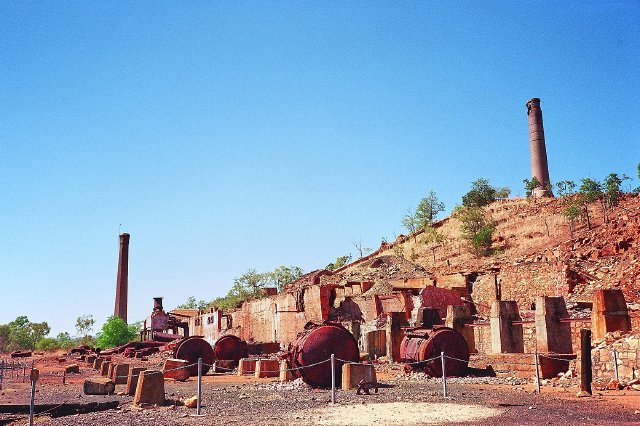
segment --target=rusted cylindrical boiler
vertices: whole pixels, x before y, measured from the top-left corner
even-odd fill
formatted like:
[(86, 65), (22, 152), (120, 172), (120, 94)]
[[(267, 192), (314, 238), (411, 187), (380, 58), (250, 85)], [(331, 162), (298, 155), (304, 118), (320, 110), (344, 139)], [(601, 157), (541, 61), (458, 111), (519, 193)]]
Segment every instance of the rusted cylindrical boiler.
[(418, 328), (407, 330), (400, 348), (400, 358), (402, 362), (406, 362), (409, 369), (416, 370), (422, 370), (433, 377), (442, 376), (441, 351), (451, 358), (445, 358), (445, 368), (447, 376), (460, 376), (465, 374), (468, 366), (469, 354), (467, 343), (461, 334), (448, 327), (439, 326), (432, 328)]
[(191, 376), (197, 376), (198, 372), (197, 362), (200, 357), (203, 363), (202, 369), (202, 373), (205, 374), (208, 372), (214, 361), (214, 354), (212, 346), (201, 336), (191, 336), (178, 341), (174, 349), (173, 354), (174, 358), (189, 361), (191, 365), (188, 369)]
[(341, 376), (341, 369), (344, 362), (359, 362), (359, 350), (356, 340), (348, 330), (339, 324), (326, 322), (322, 324), (308, 323), (305, 327), (305, 331), (299, 334), (296, 339), (289, 345), (288, 360), (291, 367), (297, 369), (293, 371), (294, 376), (303, 378), (304, 382), (314, 387), (329, 387), (331, 383), (331, 365), (329, 359), (333, 353), (335, 357), (335, 373), (338, 381)]
[(216, 360), (232, 360), (237, 363), (239, 360), (248, 356), (248, 349), (247, 342), (234, 335), (225, 335), (216, 340), (213, 348), (214, 354)]

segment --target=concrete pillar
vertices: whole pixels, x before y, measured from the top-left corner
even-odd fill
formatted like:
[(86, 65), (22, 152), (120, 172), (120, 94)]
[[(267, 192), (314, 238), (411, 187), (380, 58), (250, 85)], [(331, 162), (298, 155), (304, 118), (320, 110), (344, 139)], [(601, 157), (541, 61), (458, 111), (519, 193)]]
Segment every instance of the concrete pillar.
[(592, 331), (594, 339), (600, 339), (604, 338), (607, 332), (619, 331), (624, 332), (631, 331), (631, 322), (624, 296), (621, 290), (609, 289), (602, 289), (598, 290), (594, 290), (593, 296), (592, 319)]
[(476, 353), (474, 329), (465, 325), (473, 322), (473, 318), (470, 307), (465, 305), (449, 305), (447, 308), (447, 314), (445, 322), (446, 326), (451, 328), (462, 335), (467, 343), (468, 347), (470, 353)]
[(129, 246), (130, 234), (124, 233), (119, 236), (120, 244), (117, 279), (114, 315), (123, 319), (126, 324), (127, 322), (127, 312), (128, 290), (128, 268)]
[(552, 191), (545, 189), (550, 183), (544, 133), (542, 115), (539, 98), (532, 98), (526, 104), (527, 108), (529, 131), (530, 150), (531, 172), (532, 177), (536, 177), (541, 185), (533, 191), (533, 196), (537, 197), (548, 196), (553, 196)]
[(573, 352), (572, 347), (572, 337), (570, 323), (560, 321), (561, 319), (569, 317), (565, 302), (562, 296), (542, 296), (536, 298), (536, 308), (535, 317), (537, 348), (539, 353), (548, 353), (569, 354)]
[(503, 301), (495, 300), (492, 304), (490, 317), (491, 339), (491, 349), (493, 353), (524, 353), (524, 342), (522, 325), (513, 325), (512, 322), (521, 320), (516, 301)]
[(401, 327), (408, 326), (408, 323), (406, 319), (406, 314), (403, 312), (390, 312), (388, 318), (385, 331), (386, 331), (387, 356), (390, 356), (394, 362), (398, 362), (400, 359), (400, 346), (404, 337), (404, 333)]

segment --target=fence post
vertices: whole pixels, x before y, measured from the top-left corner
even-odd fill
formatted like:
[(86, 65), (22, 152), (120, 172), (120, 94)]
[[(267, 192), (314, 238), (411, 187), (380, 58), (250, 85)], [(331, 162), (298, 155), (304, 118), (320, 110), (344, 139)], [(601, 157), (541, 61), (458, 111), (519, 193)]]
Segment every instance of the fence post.
[(0, 389), (1, 391), (3, 386), (4, 372), (5, 361), (3, 358), (2, 361), (0, 363)]
[(25, 383), (26, 379), (26, 361), (24, 361), (22, 367), (23, 372), (22, 383)]
[(334, 403), (336, 402), (335, 393), (336, 393), (335, 374), (335, 355), (331, 353), (331, 402)]
[(580, 378), (581, 392), (585, 392), (591, 395), (592, 393), (592, 370), (591, 347), (591, 330), (587, 329), (581, 329), (581, 349)]
[(540, 386), (539, 366), (538, 365), (538, 354), (537, 349), (535, 349), (534, 354), (535, 375), (535, 379), (536, 391), (539, 395), (541, 391)]
[(202, 386), (202, 358), (198, 358), (198, 371), (197, 392), (197, 409), (196, 413), (199, 417), (201, 414), (201, 408)]
[(619, 381), (619, 377), (618, 364), (617, 350), (615, 348), (611, 351), (613, 352), (613, 356), (614, 372), (616, 381)]
[(447, 399), (447, 389), (446, 376), (445, 357), (445, 353), (441, 351), (441, 362), (442, 372), (443, 392), (443, 397)]

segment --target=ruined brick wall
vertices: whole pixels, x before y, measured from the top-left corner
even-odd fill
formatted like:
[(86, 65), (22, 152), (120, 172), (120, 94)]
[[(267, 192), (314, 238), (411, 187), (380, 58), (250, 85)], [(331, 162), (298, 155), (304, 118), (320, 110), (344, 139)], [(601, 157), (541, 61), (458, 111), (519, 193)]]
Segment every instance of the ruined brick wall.
[(610, 343), (602, 342), (592, 349), (593, 375), (595, 381), (606, 381), (614, 377), (614, 366), (613, 349), (618, 350), (618, 372), (621, 380), (628, 380), (640, 377), (640, 335), (635, 335), (622, 338), (614, 342)]

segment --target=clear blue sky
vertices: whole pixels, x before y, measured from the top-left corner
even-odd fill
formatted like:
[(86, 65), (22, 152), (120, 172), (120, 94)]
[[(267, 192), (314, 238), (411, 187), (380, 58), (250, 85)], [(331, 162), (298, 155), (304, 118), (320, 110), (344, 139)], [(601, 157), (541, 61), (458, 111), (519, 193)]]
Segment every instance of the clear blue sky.
[(542, 98), (551, 180), (602, 178), (612, 171), (634, 176), (640, 160), (638, 106), (640, 91), (640, 10), (638, 1), (498, 2), (299, 2), (83, 2), (1, 1), (0, 6), (0, 209), (0, 324), (26, 314), (31, 321), (49, 321), (54, 333), (73, 330), (76, 317), (91, 313), (100, 325), (114, 310), (119, 228), (131, 234), (129, 320), (141, 320), (152, 310), (152, 296), (164, 296), (167, 308), (184, 302), (189, 295), (208, 300), (226, 293), (233, 279), (251, 267), (265, 272), (283, 264), (314, 270), (354, 250), (351, 240), (360, 239), (371, 249), (403, 232), (400, 218), (433, 188), (450, 211), (477, 177), (487, 177), (494, 185), (511, 187), (513, 196), (523, 193), (522, 179), (529, 176), (528, 132), (525, 102), (532, 97)]

